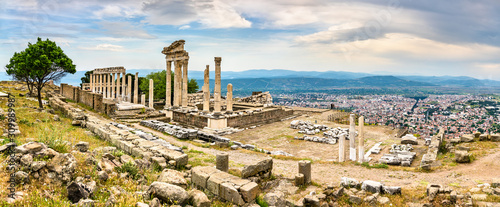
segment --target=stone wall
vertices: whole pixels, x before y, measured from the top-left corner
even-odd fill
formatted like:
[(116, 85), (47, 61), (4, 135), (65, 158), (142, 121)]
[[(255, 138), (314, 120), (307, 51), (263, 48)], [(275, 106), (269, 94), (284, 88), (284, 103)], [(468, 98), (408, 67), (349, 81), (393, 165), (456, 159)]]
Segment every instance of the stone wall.
[(93, 92), (83, 90), (79, 87), (72, 86), (64, 83), (62, 83), (60, 89), (60, 93), (64, 98), (69, 99), (77, 103), (81, 103), (93, 109), (97, 112), (104, 113), (108, 115), (113, 114), (116, 109), (115, 104), (111, 103), (103, 103), (103, 94), (91, 93)]
[(253, 112), (252, 114), (237, 116), (229, 117), (227, 120), (227, 125), (228, 127), (239, 128), (260, 124), (266, 124), (278, 121), (285, 118), (293, 115), (293, 110), (277, 108), (272, 108), (274, 109), (267, 109), (263, 111), (257, 112)]
[(106, 140), (125, 152), (139, 158), (143, 158), (150, 161), (161, 162), (159, 166), (164, 166), (168, 163), (176, 167), (185, 166), (188, 162), (188, 156), (180, 150), (181, 151), (171, 149), (171, 145), (163, 140), (155, 139), (157, 140), (146, 139), (150, 136), (140, 137), (137, 132), (133, 133), (125, 127), (121, 128), (112, 124), (109, 120), (103, 119), (90, 114), (86, 114), (83, 110), (74, 107), (61, 100), (67, 98), (58, 94), (52, 93), (49, 96), (49, 103), (51, 107), (62, 112), (70, 118), (78, 125), (86, 128), (97, 135), (102, 139)]
[(197, 115), (192, 115), (188, 113), (184, 113), (175, 111), (173, 111), (173, 121), (181, 123), (188, 126), (193, 126), (199, 128), (203, 128), (207, 126), (208, 124), (208, 118), (206, 117), (201, 116)]

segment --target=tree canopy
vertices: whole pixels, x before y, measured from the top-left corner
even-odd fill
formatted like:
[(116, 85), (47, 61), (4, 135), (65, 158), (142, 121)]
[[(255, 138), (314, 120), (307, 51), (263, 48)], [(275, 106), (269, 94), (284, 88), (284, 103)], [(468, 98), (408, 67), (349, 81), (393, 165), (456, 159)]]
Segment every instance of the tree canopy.
[(24, 81), (28, 86), (28, 88), (37, 89), (37, 94), (40, 108), (43, 108), (41, 93), (43, 88), (49, 80), (58, 81), (68, 73), (74, 74), (76, 71), (76, 67), (71, 60), (56, 43), (48, 39), (44, 40), (38, 38), (35, 44), (28, 43), (28, 48), (18, 53), (15, 53), (6, 66), (6, 73), (14, 78), (14, 79)]
[[(139, 86), (140, 86), (141, 91), (145, 93), (148, 98), (149, 96), (149, 79), (153, 79), (154, 85), (154, 98), (157, 99), (165, 99), (166, 95), (166, 70), (164, 70), (157, 72), (153, 72), (149, 74), (145, 77), (146, 81), (142, 81)], [(195, 79), (190, 79), (188, 82), (188, 93), (193, 93), (197, 92), (199, 87)], [(174, 74), (172, 71), (171, 76), (171, 87), (172, 95), (173, 97), (174, 85)]]

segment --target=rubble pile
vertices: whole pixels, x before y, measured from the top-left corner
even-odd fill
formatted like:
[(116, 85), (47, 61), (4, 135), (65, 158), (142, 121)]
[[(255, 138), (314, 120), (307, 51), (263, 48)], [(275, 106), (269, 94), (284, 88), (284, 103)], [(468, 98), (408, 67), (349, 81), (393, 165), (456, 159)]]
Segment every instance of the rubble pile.
[(242, 103), (263, 104), (268, 105), (272, 105), (273, 101), (271, 94), (268, 92), (265, 92), (240, 99), (236, 101)]
[(416, 152), (411, 152), (411, 150), (413, 150), (412, 144), (402, 145), (393, 144), (391, 147), (390, 154), (385, 154), (380, 158), (379, 162), (391, 165), (399, 165), (407, 167), (409, 167), (413, 161), (416, 156)]
[[(299, 133), (304, 134), (304, 137), (294, 137), (294, 139), (301, 140), (310, 141), (329, 144), (336, 144), (341, 136), (345, 136), (348, 141), (349, 137), (349, 128), (343, 128), (339, 127), (335, 128), (331, 128), (324, 125), (314, 124), (308, 121), (294, 120), (290, 123), (290, 127), (294, 129), (300, 129)], [(312, 136), (306, 136), (309, 135), (313, 135), (322, 132), (324, 137)], [(357, 137), (357, 131), (356, 134)]]

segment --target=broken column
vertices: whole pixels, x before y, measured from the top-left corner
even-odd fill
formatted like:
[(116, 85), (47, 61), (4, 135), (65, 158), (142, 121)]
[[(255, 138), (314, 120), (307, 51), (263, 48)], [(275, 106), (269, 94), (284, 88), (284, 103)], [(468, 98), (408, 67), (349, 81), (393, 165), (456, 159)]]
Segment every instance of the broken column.
[(349, 132), (350, 150), (349, 157), (351, 161), (356, 161), (356, 149), (355, 145), (356, 141), (355, 121), (355, 116), (354, 114), (350, 114), (350, 125)]
[(171, 106), (171, 65), (172, 61), (167, 61), (166, 79), (166, 93), (165, 108), (170, 108)]
[(149, 108), (153, 108), (153, 98), (154, 94), (153, 79), (149, 79)]
[(138, 82), (138, 72), (136, 72), (134, 82), (134, 95), (133, 100), (134, 98), (134, 104), (137, 104), (138, 102), (138, 91), (139, 87)]
[(233, 94), (232, 96), (233, 87), (231, 83), (230, 82), (227, 86), (227, 94), (226, 103), (227, 107), (226, 109), (226, 113), (232, 113), (233, 109), (233, 104), (232, 100)]
[(216, 57), (214, 58), (215, 62), (215, 80), (214, 99), (214, 115), (220, 115), (221, 111), (221, 67), (221, 57)]
[(226, 172), (228, 172), (229, 167), (228, 165), (229, 159), (228, 161), (229, 154), (225, 152), (220, 152), (216, 154), (216, 169)]
[(308, 160), (302, 160), (298, 162), (299, 169), (299, 173), (304, 175), (304, 183), (307, 184), (311, 183), (311, 162)]
[(132, 95), (131, 89), (132, 83), (132, 76), (128, 75), (130, 76), (127, 76), (128, 82), (127, 93), (126, 91), (127, 97), (127, 101), (131, 103), (132, 103), (131, 95)]
[(360, 163), (364, 162), (364, 133), (363, 129), (364, 125), (364, 118), (365, 117), (361, 116), (358, 121), (358, 141), (359, 139), (358, 148), (358, 160)]
[(204, 98), (203, 105), (203, 113), (209, 113), (209, 109), (210, 105), (209, 106), (210, 97), (209, 80), (209, 65), (206, 65), (206, 68), (204, 72), (204, 78), (203, 95), (204, 93), (203, 100)]
[(345, 143), (345, 134), (341, 134), (339, 137), (339, 162), (344, 162), (345, 160), (344, 153), (345, 155), (345, 149), (344, 145), (345, 147), (344, 141)]
[(115, 97), (115, 85), (116, 73), (112, 73), (111, 88), (111, 92), (110, 96), (111, 94), (111, 99), (114, 99)]
[(183, 67), (183, 71), (182, 93), (182, 107), (185, 108), (187, 107), (188, 103), (187, 97), (188, 91), (188, 58), (187, 58), (182, 61)]
[(146, 107), (147, 107), (145, 99), (145, 94), (142, 93), (141, 96), (141, 105), (145, 106)]

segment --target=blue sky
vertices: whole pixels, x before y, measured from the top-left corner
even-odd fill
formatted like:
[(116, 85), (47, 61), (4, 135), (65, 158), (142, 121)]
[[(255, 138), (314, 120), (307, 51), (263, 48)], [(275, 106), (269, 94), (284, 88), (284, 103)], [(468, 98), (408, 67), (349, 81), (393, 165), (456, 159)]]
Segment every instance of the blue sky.
[(164, 0), (89, 0), (85, 1), (69, 0), (0, 0), (0, 65), (5, 66), (13, 53), (25, 49), (28, 42), (35, 42), (37, 37), (48, 38), (56, 42), (74, 62), (79, 70), (88, 70), (102, 67), (123, 66), (129, 69), (151, 69), (166, 68), (162, 48), (179, 39), (186, 40), (185, 48), (190, 54), (189, 70), (203, 70), (208, 63), (213, 68), (215, 55), (222, 57), (222, 70), (240, 71), (251, 69), (278, 69), (326, 71), (340, 71), (420, 75), (464, 75), (484, 79), (500, 80), (500, 2), (493, 0), (476, 1), (468, 0), (382, 0), (378, 1), (358, 0), (189, 0), (182, 1)]

